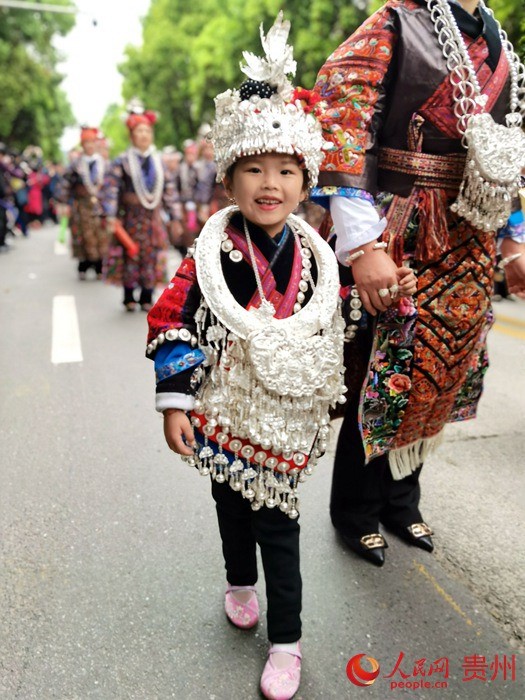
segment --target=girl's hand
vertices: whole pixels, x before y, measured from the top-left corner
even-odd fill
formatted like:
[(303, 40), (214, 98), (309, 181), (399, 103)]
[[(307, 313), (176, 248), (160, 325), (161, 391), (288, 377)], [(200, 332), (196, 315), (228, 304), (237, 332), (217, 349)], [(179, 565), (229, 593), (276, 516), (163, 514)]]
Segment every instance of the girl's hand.
[[(167, 409), (163, 412), (164, 420), (164, 433), (166, 441), (171, 450), (181, 455), (189, 456), (193, 454), (193, 447), (195, 443), (194, 433), (189, 419), (184, 411), (179, 409)], [(186, 443), (182, 440), (184, 436)]]
[(504, 269), (508, 291), (510, 294), (514, 294), (522, 298), (525, 298), (525, 253), (521, 257), (506, 265)]
[(409, 268), (403, 266), (396, 269), (396, 272), (398, 288), (397, 297), (411, 296), (417, 292), (417, 278), (414, 272)]
[(504, 271), (507, 285), (508, 292), (519, 296), (525, 299), (525, 244), (517, 242), (509, 238), (505, 238), (502, 242), (501, 247), (501, 256), (504, 258), (519, 253), (523, 253), (520, 257), (509, 263), (504, 267)]

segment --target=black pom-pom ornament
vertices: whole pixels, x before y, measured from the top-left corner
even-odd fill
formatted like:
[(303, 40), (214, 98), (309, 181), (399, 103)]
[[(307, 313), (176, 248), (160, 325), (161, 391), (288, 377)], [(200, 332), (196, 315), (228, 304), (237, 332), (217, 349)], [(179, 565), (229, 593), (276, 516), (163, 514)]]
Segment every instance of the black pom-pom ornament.
[(241, 100), (247, 100), (254, 95), (258, 95), (262, 98), (269, 98), (271, 95), (276, 93), (276, 89), (267, 83), (248, 79), (242, 83), (239, 89)]

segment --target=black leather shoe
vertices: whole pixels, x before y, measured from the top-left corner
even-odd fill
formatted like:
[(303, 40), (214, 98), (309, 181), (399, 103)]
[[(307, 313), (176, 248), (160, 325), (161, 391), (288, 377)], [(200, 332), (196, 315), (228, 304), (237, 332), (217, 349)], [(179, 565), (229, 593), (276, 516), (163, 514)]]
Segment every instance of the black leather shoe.
[(387, 542), (381, 534), (377, 533), (372, 533), (361, 536), (361, 538), (357, 537), (352, 537), (341, 534), (342, 539), (349, 548), (365, 560), (379, 567), (383, 566), (385, 561), (385, 550), (388, 546)]
[(392, 523), (382, 521), (384, 526), (405, 541), (414, 546), (416, 546), (428, 552), (433, 552), (434, 546), (431, 536), (433, 532), (429, 526), (425, 522), (413, 523), (407, 526), (402, 526)]

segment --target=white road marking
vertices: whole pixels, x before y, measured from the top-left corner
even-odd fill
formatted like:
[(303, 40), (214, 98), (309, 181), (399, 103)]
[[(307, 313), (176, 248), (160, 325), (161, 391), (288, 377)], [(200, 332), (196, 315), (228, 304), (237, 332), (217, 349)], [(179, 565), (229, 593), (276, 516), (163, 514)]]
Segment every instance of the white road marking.
[(55, 364), (65, 363), (82, 362), (83, 360), (78, 321), (75, 300), (75, 296), (54, 296), (53, 301), (52, 328), (52, 339), (51, 362)]

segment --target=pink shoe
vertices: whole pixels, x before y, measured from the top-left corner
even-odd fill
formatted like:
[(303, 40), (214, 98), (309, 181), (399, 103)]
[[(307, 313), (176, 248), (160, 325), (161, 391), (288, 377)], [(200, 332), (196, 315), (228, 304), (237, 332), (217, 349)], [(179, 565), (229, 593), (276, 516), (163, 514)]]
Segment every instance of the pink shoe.
[(291, 700), (299, 688), (301, 669), (301, 659), (300, 642), (297, 642), (296, 652), (288, 652), (290, 656), (290, 665), (283, 669), (279, 669), (274, 666), (272, 662), (272, 653), (279, 653), (279, 648), (274, 645), (271, 646), (268, 653), (268, 658), (262, 674), (260, 684), (263, 695), (269, 700)]
[[(228, 618), (235, 626), (241, 629), (248, 629), (253, 627), (258, 623), (259, 617), (259, 606), (256, 594), (256, 588), (253, 586), (232, 586), (228, 584), (225, 596), (225, 611)], [(252, 591), (252, 594), (247, 603), (242, 603), (235, 597), (234, 592), (244, 590)]]

